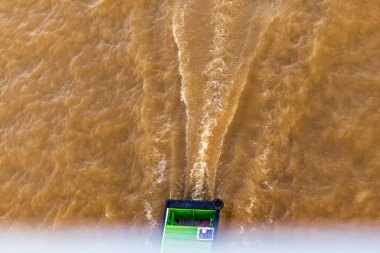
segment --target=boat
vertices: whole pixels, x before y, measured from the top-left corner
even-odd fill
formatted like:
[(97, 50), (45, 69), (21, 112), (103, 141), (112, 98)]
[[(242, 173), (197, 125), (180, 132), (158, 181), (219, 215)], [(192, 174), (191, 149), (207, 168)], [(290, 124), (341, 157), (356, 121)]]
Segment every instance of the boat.
[(178, 252), (184, 253), (187, 252), (194, 252), (201, 253), (212, 252), (212, 250), (215, 246), (215, 241), (218, 234), (218, 230), (220, 211), (224, 206), (223, 200), (217, 199), (211, 201), (201, 200), (173, 200), (169, 199), (166, 202), (164, 217), (163, 230), (161, 248), (161, 253)]

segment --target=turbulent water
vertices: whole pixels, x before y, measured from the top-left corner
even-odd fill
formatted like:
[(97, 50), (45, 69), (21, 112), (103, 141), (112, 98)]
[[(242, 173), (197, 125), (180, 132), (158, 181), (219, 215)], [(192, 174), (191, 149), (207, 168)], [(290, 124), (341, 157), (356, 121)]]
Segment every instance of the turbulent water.
[(161, 221), (164, 201), (168, 198), (189, 199), (223, 198), (225, 202), (222, 218), (224, 226), (247, 228), (273, 224), (289, 224), (330, 221), (359, 222), (380, 221), (380, 0), (326, 0), (322, 1), (286, 0), (197, 0), (137, 1), (109, 0), (18, 0), (0, 2), (0, 224), (32, 224), (59, 226), (74, 224), (146, 224), (156, 229)]

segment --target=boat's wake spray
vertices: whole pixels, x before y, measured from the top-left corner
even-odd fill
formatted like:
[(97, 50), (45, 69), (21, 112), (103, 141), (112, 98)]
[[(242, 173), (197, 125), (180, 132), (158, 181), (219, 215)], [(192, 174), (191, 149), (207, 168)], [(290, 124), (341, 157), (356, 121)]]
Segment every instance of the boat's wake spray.
[[(249, 66), (255, 55), (255, 48), (268, 21), (262, 13), (271, 13), (273, 8), (269, 5), (268, 10), (258, 8), (256, 3), (236, 1), (211, 1), (196, 0), (192, 1), (177, 1), (173, 17), (173, 34), (178, 50), (179, 71), (181, 75), (181, 97), (186, 107), (187, 118), (186, 133), (186, 155), (187, 161), (183, 194), (184, 198), (200, 199), (217, 197), (218, 193), (218, 164), (222, 152), (223, 142), (238, 106), (241, 94), (245, 86), (248, 74)], [(261, 13), (256, 17), (252, 18), (252, 12)], [(202, 8), (202, 12), (198, 12), (199, 8)], [(236, 29), (238, 27), (245, 29)]]

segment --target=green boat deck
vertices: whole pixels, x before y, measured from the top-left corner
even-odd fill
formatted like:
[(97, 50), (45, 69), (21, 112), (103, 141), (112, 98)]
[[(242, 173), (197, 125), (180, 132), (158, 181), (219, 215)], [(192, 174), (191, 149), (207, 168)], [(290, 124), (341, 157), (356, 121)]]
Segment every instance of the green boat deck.
[(175, 252), (193, 252), (202, 253), (211, 252), (212, 248), (213, 240), (214, 226), (216, 210), (187, 209), (173, 208), (167, 208), (161, 251), (162, 253)]
[(170, 225), (165, 227), (165, 235), (163, 241), (163, 252), (187, 252), (187, 250), (192, 253), (195, 249), (197, 252), (211, 252), (212, 246), (212, 240), (197, 240), (198, 227), (188, 226), (174, 226)]

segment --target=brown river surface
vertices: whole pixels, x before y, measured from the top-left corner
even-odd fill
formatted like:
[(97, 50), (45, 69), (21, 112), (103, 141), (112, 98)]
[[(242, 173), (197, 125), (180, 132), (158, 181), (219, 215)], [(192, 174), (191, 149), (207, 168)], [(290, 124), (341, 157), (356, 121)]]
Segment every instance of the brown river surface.
[(222, 214), (223, 225), (242, 228), (281, 224), (337, 222), (358, 224), (380, 221), (380, 0), (163, 0), (151, 1), (101, 0), (2, 0), (0, 4), (0, 226), (28, 224), (57, 227), (82, 224), (98, 224), (102, 226), (125, 224), (133, 225), (144, 224), (157, 229), (161, 222), (164, 201), (168, 198), (189, 199), (224, 198), (225, 204)]

